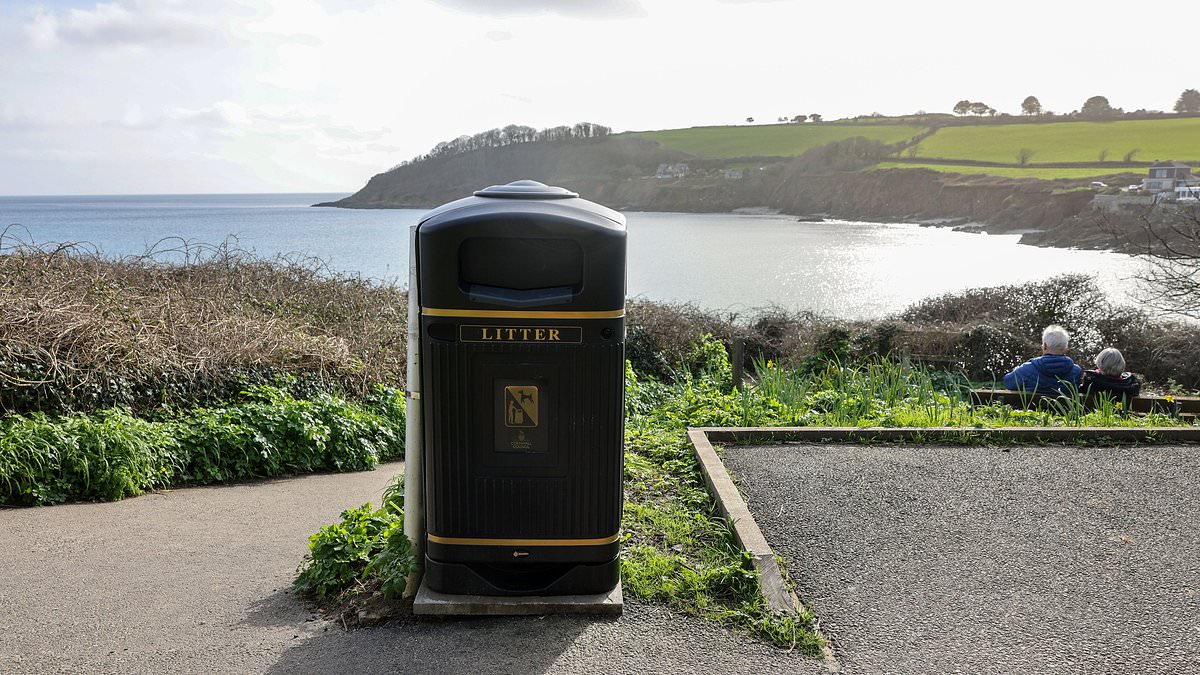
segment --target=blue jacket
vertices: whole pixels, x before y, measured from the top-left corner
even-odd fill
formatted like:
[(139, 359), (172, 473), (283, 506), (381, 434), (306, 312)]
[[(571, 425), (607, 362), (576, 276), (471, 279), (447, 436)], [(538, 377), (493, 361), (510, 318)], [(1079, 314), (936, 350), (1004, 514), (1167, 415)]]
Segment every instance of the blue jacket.
[(1078, 389), (1081, 377), (1081, 368), (1070, 358), (1064, 355), (1047, 354), (1030, 360), (1005, 375), (1003, 381), (1006, 388), (1012, 390), (1051, 395), (1070, 394), (1072, 388)]

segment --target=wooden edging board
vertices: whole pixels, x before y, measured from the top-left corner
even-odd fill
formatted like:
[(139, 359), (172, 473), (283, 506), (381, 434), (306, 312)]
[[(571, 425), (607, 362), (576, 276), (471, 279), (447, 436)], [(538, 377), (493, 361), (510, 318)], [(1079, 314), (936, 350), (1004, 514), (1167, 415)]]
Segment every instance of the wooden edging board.
[(784, 581), (774, 553), (733, 481), (712, 443), (786, 443), (790, 442), (831, 443), (843, 442), (874, 443), (909, 441), (927, 443), (970, 440), (1006, 442), (1049, 442), (1200, 443), (1200, 427), (1008, 427), (984, 429), (956, 427), (705, 427), (688, 429), (688, 436), (699, 462), (704, 479), (722, 514), (730, 525), (739, 544), (752, 558), (759, 575), (763, 600), (770, 609), (777, 611), (799, 611), (804, 607)]
[(1103, 442), (1162, 443), (1166, 442), (1187, 443), (1200, 442), (1200, 426), (1184, 427), (1010, 427), (988, 428), (960, 427), (707, 427), (692, 429), (703, 433), (708, 441), (740, 443), (752, 442), (773, 443), (800, 442), (893, 442), (905, 441), (929, 443), (943, 441), (979, 440), (1003, 442), (1035, 442), (1070, 443), (1082, 441)]

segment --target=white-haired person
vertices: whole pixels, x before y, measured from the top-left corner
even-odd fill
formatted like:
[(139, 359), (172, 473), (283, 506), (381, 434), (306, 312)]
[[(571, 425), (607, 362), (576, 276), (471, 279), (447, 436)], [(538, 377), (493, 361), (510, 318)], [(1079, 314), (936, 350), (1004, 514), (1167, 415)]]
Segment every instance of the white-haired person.
[(1081, 391), (1084, 395), (1099, 394), (1107, 394), (1116, 400), (1129, 399), (1139, 396), (1141, 383), (1137, 377), (1126, 370), (1126, 362), (1121, 352), (1115, 348), (1103, 349), (1095, 358), (1096, 369), (1085, 371), (1082, 376)]
[(1042, 332), (1042, 356), (1029, 360), (1005, 375), (1003, 381), (1006, 389), (1048, 395), (1070, 394), (1079, 388), (1081, 379), (1081, 368), (1067, 354), (1070, 338), (1068, 333), (1062, 326), (1050, 325)]

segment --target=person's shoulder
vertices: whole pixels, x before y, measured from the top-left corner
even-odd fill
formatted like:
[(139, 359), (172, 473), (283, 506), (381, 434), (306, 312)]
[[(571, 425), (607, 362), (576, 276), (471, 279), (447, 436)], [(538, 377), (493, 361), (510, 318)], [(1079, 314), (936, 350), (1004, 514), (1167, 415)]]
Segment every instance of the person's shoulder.
[(1036, 359), (1030, 359), (1020, 364), (1013, 368), (1011, 372), (1024, 371), (1031, 369), (1033, 369), (1037, 367)]

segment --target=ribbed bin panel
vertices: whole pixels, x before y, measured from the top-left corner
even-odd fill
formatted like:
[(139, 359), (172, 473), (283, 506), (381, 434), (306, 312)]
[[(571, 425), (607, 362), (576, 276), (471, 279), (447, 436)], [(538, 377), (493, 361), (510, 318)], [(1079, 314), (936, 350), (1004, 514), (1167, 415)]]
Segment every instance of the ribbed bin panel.
[[(619, 528), (622, 504), (622, 484), (624, 342), (587, 343), (575, 345), (498, 345), (426, 340), (424, 356), (425, 468), (428, 532), (444, 537), (590, 539), (615, 535)], [(544, 417), (546, 440), (538, 452), (497, 452), (497, 395), (501, 372), (537, 373), (541, 396), (546, 397)]]

